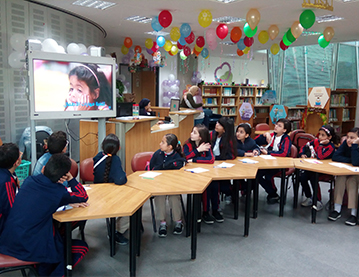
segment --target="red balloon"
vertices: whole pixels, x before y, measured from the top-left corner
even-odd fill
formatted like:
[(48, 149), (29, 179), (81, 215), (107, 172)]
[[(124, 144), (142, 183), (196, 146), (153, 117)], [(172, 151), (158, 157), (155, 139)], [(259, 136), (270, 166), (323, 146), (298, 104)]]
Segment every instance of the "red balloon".
[(200, 48), (204, 47), (205, 43), (205, 40), (203, 36), (199, 36), (196, 40), (196, 45)]
[(254, 42), (254, 38), (253, 37), (249, 38), (250, 37), (245, 37), (244, 39), (244, 43), (247, 47), (251, 47)]
[(284, 44), (282, 40), (280, 42), (280, 48), (284, 51), (288, 49), (289, 47)]
[(170, 56), (174, 56), (174, 54), (170, 51), (168, 52)]
[(242, 35), (242, 32), (240, 28), (239, 27), (235, 27), (231, 30), (230, 37), (230, 38), (233, 43), (237, 43), (240, 39)]
[(191, 32), (190, 35), (185, 38), (185, 41), (189, 44), (193, 43), (193, 42), (195, 38), (195, 36), (193, 32)]
[(216, 32), (217, 36), (221, 39), (223, 40), (227, 35), (228, 33), (228, 28), (226, 24), (219, 24), (217, 27)]
[(237, 52), (238, 56), (243, 56), (244, 54), (242, 50), (238, 49), (237, 48)]
[(183, 49), (184, 47), (184, 45), (182, 45), (178, 42), (180, 41), (177, 41), (177, 48), (179, 49)]
[(183, 52), (185, 56), (189, 56), (191, 53), (191, 49), (187, 46), (186, 45), (183, 49)]
[(159, 48), (159, 47), (155, 41), (153, 43), (153, 47), (150, 49), (154, 52), (156, 52)]
[(168, 27), (171, 23), (172, 21), (172, 17), (171, 13), (167, 10), (162, 10), (164, 11), (161, 11), (158, 17), (158, 20), (161, 26), (164, 28)]

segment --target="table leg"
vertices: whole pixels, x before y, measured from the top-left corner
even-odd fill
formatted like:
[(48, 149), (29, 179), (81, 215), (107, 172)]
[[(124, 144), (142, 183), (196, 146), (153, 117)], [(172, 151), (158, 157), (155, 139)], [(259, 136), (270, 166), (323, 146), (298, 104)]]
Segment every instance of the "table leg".
[(247, 186), (246, 198), (245, 205), (245, 216), (244, 231), (244, 235), (246, 238), (249, 234), (250, 215), (251, 200), (251, 196), (252, 180), (250, 179), (248, 179), (247, 182), (248, 185)]
[(259, 185), (259, 181), (257, 177), (255, 180), (255, 183), (253, 189), (253, 218), (257, 218), (258, 214), (258, 205)]
[(186, 237), (188, 237), (190, 236), (191, 228), (191, 212), (192, 196), (191, 194), (187, 194), (187, 205), (186, 222)]
[(142, 220), (142, 206), (136, 213), (136, 222), (137, 220), (136, 226), (137, 230), (136, 231), (137, 236), (136, 240), (137, 246), (137, 256), (140, 256), (141, 240), (141, 228), (140, 228)]
[(293, 208), (296, 209), (298, 204), (298, 197), (299, 185), (299, 181), (300, 171), (299, 169), (295, 169), (295, 181), (293, 185), (294, 185), (293, 190), (294, 188), (294, 195), (293, 204)]
[(196, 194), (194, 195), (193, 196), (193, 202), (192, 219), (192, 223), (191, 246), (191, 259), (196, 259), (197, 241), (197, 218), (199, 207), (200, 209), (201, 194)]
[(285, 192), (285, 169), (281, 169), (281, 181), (280, 198), (280, 206), (279, 217), (283, 217), (284, 211)]
[(315, 171), (315, 176), (313, 188), (313, 197), (312, 214), (312, 223), (316, 223), (317, 204), (318, 184), (319, 173)]
[(136, 255), (137, 249), (136, 249), (137, 229), (137, 218), (138, 214), (136, 213), (139, 211), (137, 211), (131, 216), (130, 217), (130, 263), (129, 267), (130, 271), (130, 276), (136, 276)]
[(65, 222), (65, 245), (65, 276), (69, 276), (68, 277), (72, 276), (72, 226), (71, 222)]
[(110, 218), (110, 256), (113, 257), (116, 253), (115, 237), (116, 221), (115, 223), (116, 218)]
[(234, 190), (234, 219), (238, 219), (239, 200), (239, 184), (240, 180), (234, 180), (233, 188)]

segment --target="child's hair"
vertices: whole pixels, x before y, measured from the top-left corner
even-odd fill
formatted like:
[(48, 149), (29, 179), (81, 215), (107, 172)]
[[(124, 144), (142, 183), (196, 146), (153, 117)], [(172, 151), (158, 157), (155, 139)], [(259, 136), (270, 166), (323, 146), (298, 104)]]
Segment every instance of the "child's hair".
[(192, 94), (197, 92), (199, 89), (199, 87), (195, 85), (193, 86), (191, 86), (188, 91)]
[(291, 132), (291, 123), (288, 119), (284, 118), (282, 118), (278, 120), (277, 123), (281, 122), (282, 124), (283, 122), (284, 128), (285, 130), (286, 128), (286, 132), (284, 133), (289, 134), (287, 133)]
[(326, 125), (322, 126), (319, 130), (321, 130), (325, 132), (328, 136), (332, 136), (331, 137), (330, 141), (334, 143), (335, 144), (339, 143), (340, 139), (338, 135), (335, 132), (334, 128), (332, 126), (328, 125)]
[[(197, 130), (201, 139), (199, 142), (199, 145), (203, 143), (209, 143), (210, 141), (209, 131), (207, 127), (205, 125), (201, 124), (198, 124), (194, 126), (192, 130), (195, 128), (197, 128)], [(196, 146), (195, 142), (190, 139), (189, 140), (190, 142), (195, 148)]]
[(61, 131), (57, 131), (57, 132), (52, 133), (48, 139), (47, 145), (49, 150), (50, 154), (55, 154), (62, 153), (63, 150), (67, 144), (67, 137), (65, 132)]
[(105, 102), (107, 106), (112, 106), (111, 99), (111, 87), (104, 73), (100, 70), (98, 66), (93, 64), (81, 64), (70, 71), (68, 77), (75, 76), (81, 81), (85, 82), (89, 86), (90, 93), (94, 93), (94, 91), (98, 88), (100, 89), (98, 98), (95, 100), (98, 102)]
[[(234, 124), (233, 120), (227, 117), (220, 117), (218, 121), (219, 124), (222, 125), (225, 131), (222, 135), (222, 147), (221, 151), (220, 156), (221, 159), (225, 159), (227, 153), (230, 149), (230, 151), (235, 157), (235, 146), (237, 142), (234, 133)], [(216, 139), (217, 139), (218, 134), (216, 131), (216, 135), (212, 137), (212, 145), (214, 145)], [(230, 141), (232, 144), (232, 149), (229, 148), (231, 148)]]
[(359, 135), (359, 127), (355, 127), (351, 129), (347, 132), (350, 133), (348, 132), (356, 133), (358, 137)]
[(1, 146), (0, 147), (0, 168), (9, 169), (10, 169), (19, 158), (19, 149), (17, 145), (13, 143), (5, 143)]
[(46, 164), (44, 170), (44, 175), (50, 179), (52, 183), (57, 183), (60, 179), (61, 177), (65, 175), (70, 171), (71, 167), (71, 162), (70, 158), (65, 155), (61, 153), (57, 154), (55, 154), (51, 156), (49, 160)]
[(104, 182), (107, 183), (111, 167), (112, 160), (112, 156), (116, 154), (119, 150), (120, 146), (120, 142), (118, 137), (114, 134), (110, 134), (105, 137), (105, 138), (102, 143), (102, 147), (104, 154), (108, 155), (107, 159), (106, 157), (106, 162), (104, 174)]
[(182, 151), (182, 149), (181, 145), (178, 140), (177, 136), (171, 133), (169, 133), (165, 135), (166, 141), (167, 144), (172, 146), (173, 150), (177, 152), (179, 154), (184, 158), (185, 157)]
[(238, 125), (236, 129), (236, 133), (240, 127), (244, 129), (245, 133), (249, 135), (249, 136), (251, 135), (251, 131), (252, 131), (251, 127), (249, 123), (242, 123)]

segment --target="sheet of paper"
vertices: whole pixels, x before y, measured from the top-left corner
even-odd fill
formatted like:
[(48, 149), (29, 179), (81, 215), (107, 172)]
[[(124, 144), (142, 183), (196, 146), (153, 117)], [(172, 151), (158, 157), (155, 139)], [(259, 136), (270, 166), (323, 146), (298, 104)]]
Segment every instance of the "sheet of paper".
[(330, 165), (342, 168), (346, 167), (346, 165), (342, 163), (337, 162), (333, 162), (328, 164)]
[(216, 168), (230, 168), (234, 166), (235, 164), (228, 163), (224, 162), (222, 162), (222, 163), (216, 166), (213, 167)]
[(323, 162), (317, 160), (311, 159), (305, 159), (303, 160), (309, 163), (316, 164), (323, 164)]
[(260, 155), (259, 157), (263, 158), (264, 159), (270, 160), (271, 159), (276, 159), (276, 158), (270, 155)]
[(186, 169), (184, 170), (192, 173), (202, 173), (210, 170), (206, 169), (198, 167), (199, 168)]
[(251, 159), (246, 158), (242, 159), (237, 159), (243, 163), (253, 164), (258, 163), (258, 161)]
[(359, 167), (355, 167), (351, 166), (341, 163), (335, 162), (331, 162), (333, 163), (329, 163), (330, 165), (335, 166), (340, 168), (344, 168), (354, 172), (359, 172)]
[(144, 178), (152, 178), (152, 179), (162, 174), (163, 173), (160, 173), (152, 171), (149, 171), (143, 174), (139, 175), (140, 176)]

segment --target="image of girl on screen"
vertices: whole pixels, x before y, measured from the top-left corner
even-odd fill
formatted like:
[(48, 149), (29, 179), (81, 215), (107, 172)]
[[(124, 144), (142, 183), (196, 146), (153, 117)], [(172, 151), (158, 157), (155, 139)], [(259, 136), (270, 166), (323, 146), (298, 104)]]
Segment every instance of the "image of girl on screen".
[(80, 64), (72, 69), (68, 74), (70, 85), (69, 93), (68, 94), (65, 105), (65, 111), (73, 111), (96, 110), (107, 110), (111, 109), (111, 86), (109, 82), (101, 68), (93, 64)]

